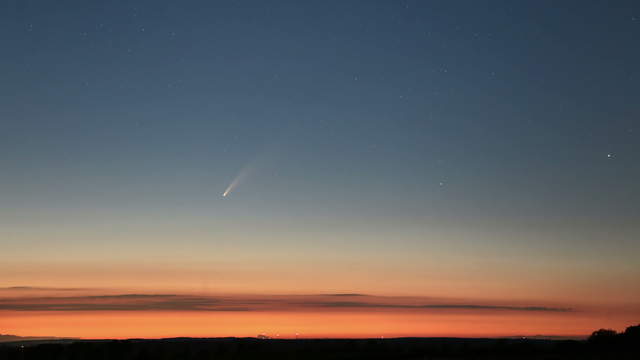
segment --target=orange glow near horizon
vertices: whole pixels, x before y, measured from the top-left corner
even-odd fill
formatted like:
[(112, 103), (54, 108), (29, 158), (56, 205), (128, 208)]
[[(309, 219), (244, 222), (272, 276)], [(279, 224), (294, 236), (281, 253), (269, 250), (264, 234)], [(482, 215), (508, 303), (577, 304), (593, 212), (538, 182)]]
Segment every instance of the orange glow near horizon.
[[(2, 316), (3, 332), (27, 336), (37, 336), (80, 337), (88, 339), (109, 338), (119, 339), (140, 337), (149, 338), (158, 338), (188, 336), (193, 337), (224, 337), (228, 336), (245, 337), (255, 336), (263, 333), (273, 337), (292, 338), (296, 333), (309, 338), (342, 337), (355, 338), (420, 336), (483, 337), (545, 334), (578, 336), (587, 334), (600, 325), (599, 319), (573, 319), (569, 322), (566, 316), (541, 316), (532, 314), (512, 316), (465, 314), (403, 314), (383, 312), (347, 313), (290, 313), (286, 312), (242, 313), (154, 312), (119, 312), (73, 313), (29, 312), (18, 314), (11, 314), (4, 312)], [(617, 328), (625, 326), (624, 322), (616, 321)]]
[[(545, 335), (562, 336), (585, 336), (600, 328), (623, 329), (640, 321), (640, 309), (637, 304), (638, 286), (630, 276), (620, 276), (613, 282), (587, 272), (580, 276), (570, 273), (553, 277), (549, 272), (526, 271), (526, 282), (520, 273), (502, 271), (499, 266), (474, 269), (477, 265), (467, 264), (465, 273), (439, 262), (425, 263), (422, 271), (413, 271), (409, 265), (399, 264), (393, 269), (384, 266), (354, 267), (336, 260), (333, 266), (320, 274), (309, 264), (280, 263), (260, 271), (250, 267), (239, 268), (226, 263), (227, 272), (216, 271), (215, 267), (181, 266), (175, 263), (163, 266), (80, 264), (54, 266), (0, 263), (0, 272), (11, 273), (13, 282), (0, 288), (0, 333), (22, 336), (46, 336), (88, 338), (131, 338), (255, 336), (262, 333), (288, 338), (296, 336), (313, 338), (340, 337), (360, 338), (377, 337), (488, 337)], [(57, 287), (23, 287), (19, 285), (44, 283)]]
[[(93, 290), (90, 295), (78, 295), (77, 289), (5, 289), (0, 301), (1, 333), (23, 336), (50, 336), (92, 339), (107, 338), (226, 337), (251, 337), (267, 333), (270, 337), (293, 338), (297, 335), (304, 338), (450, 337), (489, 337), (545, 335), (550, 336), (586, 336), (594, 330), (602, 327), (622, 329), (630, 325), (629, 320), (640, 319), (640, 310), (636, 306), (612, 308), (592, 307), (586, 306), (565, 311), (562, 307), (538, 306), (532, 310), (528, 305), (513, 303), (493, 303), (413, 297), (385, 297), (353, 294), (301, 295), (272, 296), (266, 295), (210, 295), (174, 295), (98, 294)], [(20, 292), (28, 292), (28, 296), (16, 297)], [(103, 310), (110, 307), (121, 310)]]
[(109, 338), (159, 338), (187, 336), (192, 337), (249, 337), (264, 333), (273, 337), (292, 338), (297, 333), (306, 338), (343, 337), (351, 338), (432, 336), (437, 337), (484, 337), (550, 335), (579, 336), (586, 335), (605, 324), (609, 327), (621, 329), (629, 325), (622, 319), (607, 320), (603, 317), (572, 318), (566, 315), (541, 316), (533, 314), (506, 316), (467, 314), (407, 314), (366, 312), (338, 313), (289, 313), (277, 312), (255, 313), (233, 313), (153, 312), (46, 313), (30, 312), (12, 315), (4, 312), (2, 316), (3, 332), (27, 336), (38, 336), (79, 337), (88, 339)]

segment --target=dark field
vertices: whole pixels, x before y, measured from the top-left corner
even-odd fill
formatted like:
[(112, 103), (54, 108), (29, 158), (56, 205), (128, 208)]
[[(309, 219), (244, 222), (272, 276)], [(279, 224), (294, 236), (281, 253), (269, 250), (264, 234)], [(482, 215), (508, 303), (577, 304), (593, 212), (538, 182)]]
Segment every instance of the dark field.
[(193, 339), (180, 338), (156, 340), (110, 340), (65, 342), (61, 341), (44, 342), (28, 341), (0, 344), (0, 360), (25, 359), (75, 360), (88, 359), (94, 360), (135, 359), (172, 360), (205, 359), (424, 359), (539, 359), (543, 360), (562, 359), (640, 359), (639, 345), (625, 339), (607, 339), (599, 341), (513, 339), (468, 339), (432, 338), (309, 340), (265, 340), (250, 338)]

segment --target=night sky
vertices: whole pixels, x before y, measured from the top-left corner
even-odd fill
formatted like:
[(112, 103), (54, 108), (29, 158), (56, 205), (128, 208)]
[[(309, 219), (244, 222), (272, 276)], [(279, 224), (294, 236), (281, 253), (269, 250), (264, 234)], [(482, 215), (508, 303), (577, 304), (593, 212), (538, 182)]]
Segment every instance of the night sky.
[[(301, 322), (308, 336), (446, 335), (584, 334), (596, 327), (622, 327), (640, 319), (640, 65), (640, 3), (636, 1), (214, 1), (8, 1), (0, 2), (0, 312), (6, 320), (0, 333), (97, 337), (252, 335), (265, 331), (293, 332)], [(194, 324), (202, 308), (172, 306), (146, 311), (135, 307), (17, 308), (27, 298), (61, 296), (71, 304), (94, 299), (95, 294), (176, 294), (180, 297), (227, 295), (234, 310), (262, 296), (277, 308), (203, 312), (225, 326)], [(135, 320), (139, 328), (94, 328), (97, 319)], [(345, 328), (322, 323), (320, 317), (360, 325)], [(364, 306), (337, 306), (325, 298), (337, 295), (350, 303)], [(403, 316), (425, 320), (399, 324)], [(173, 325), (154, 331), (163, 320)], [(304, 306), (290, 299), (304, 295)], [(474, 319), (460, 326), (460, 316)]]

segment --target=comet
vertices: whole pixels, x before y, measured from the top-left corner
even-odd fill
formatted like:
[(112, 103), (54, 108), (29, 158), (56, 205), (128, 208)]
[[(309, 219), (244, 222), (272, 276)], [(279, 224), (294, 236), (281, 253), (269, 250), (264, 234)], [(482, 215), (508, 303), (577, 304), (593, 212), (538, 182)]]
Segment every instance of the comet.
[(238, 177), (231, 182), (231, 183), (226, 189), (222, 195), (224, 197), (226, 197), (234, 190), (238, 183)]
[(250, 164), (242, 168), (238, 174), (229, 185), (225, 190), (221, 196), (226, 197), (232, 193), (235, 189), (251, 172), (252, 168), (251, 164)]
[(222, 193), (222, 197), (227, 197), (252, 174), (260, 172), (274, 160), (276, 149), (274, 145), (270, 145), (265, 147), (262, 151), (242, 167), (235, 177)]

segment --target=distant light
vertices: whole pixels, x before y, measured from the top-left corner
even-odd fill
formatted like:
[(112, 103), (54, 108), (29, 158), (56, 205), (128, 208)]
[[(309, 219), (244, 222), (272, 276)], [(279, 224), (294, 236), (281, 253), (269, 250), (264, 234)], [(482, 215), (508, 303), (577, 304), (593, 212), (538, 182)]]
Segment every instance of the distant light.
[(608, 155), (607, 153), (607, 158), (612, 158), (613, 156), (613, 154), (609, 153)]

